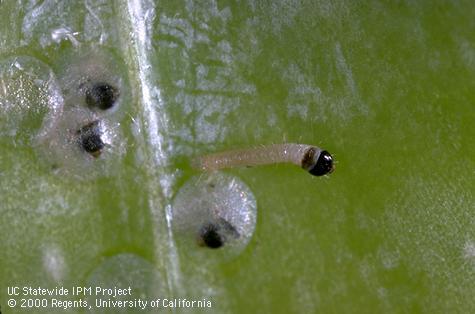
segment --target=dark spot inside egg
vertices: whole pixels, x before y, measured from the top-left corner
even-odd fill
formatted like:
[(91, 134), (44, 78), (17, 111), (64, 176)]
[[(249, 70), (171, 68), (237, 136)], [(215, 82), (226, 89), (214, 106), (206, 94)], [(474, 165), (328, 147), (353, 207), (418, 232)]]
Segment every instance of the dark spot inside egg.
[(200, 237), (199, 241), (200, 245), (215, 249), (223, 246), (225, 241), (223, 237), (220, 233), (220, 229), (218, 225), (212, 223), (208, 223), (203, 226), (200, 231)]
[(79, 136), (79, 143), (83, 150), (90, 154), (95, 158), (99, 157), (102, 151), (105, 146), (105, 144), (102, 138), (102, 133), (99, 126), (99, 121), (94, 121), (84, 126), (76, 132)]
[(118, 89), (111, 85), (107, 83), (103, 82), (99, 82), (91, 85), (86, 91), (86, 104), (90, 107), (98, 108), (102, 110), (107, 110), (113, 107), (116, 103), (118, 99), (120, 94)]
[(201, 228), (199, 232), (199, 237), (198, 241), (199, 245), (208, 247), (213, 249), (222, 247), (230, 239), (236, 239), (240, 237), (239, 233), (233, 225), (226, 220), (220, 217), (218, 217), (215, 221), (204, 224)]

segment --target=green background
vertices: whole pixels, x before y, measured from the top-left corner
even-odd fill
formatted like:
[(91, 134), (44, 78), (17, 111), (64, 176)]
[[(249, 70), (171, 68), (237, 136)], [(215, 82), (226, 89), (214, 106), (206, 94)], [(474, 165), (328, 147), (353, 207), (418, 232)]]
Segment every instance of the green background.
[[(213, 313), (286, 313), (399, 312), (466, 313), (475, 311), (475, 238), (474, 173), (475, 7), (471, 1), (195, 1), (6, 1), (0, 3), (0, 56), (30, 55), (44, 62), (56, 72), (68, 64), (62, 56), (76, 49), (70, 40), (54, 41), (50, 35), (55, 29), (69, 28), (82, 46), (107, 48), (126, 63), (120, 74), (129, 79), (132, 98), (119, 121), (128, 152), (114, 167), (94, 178), (82, 180), (73, 175), (59, 176), (48, 171), (34, 147), (13, 145), (11, 139), (3, 138), (0, 162), (0, 306), (8, 314), (6, 286), (132, 285), (145, 295), (211, 300)], [(258, 202), (257, 226), (252, 240), (240, 255), (225, 259), (213, 250), (195, 259), (172, 241), (166, 217), (176, 191), (195, 173), (188, 164), (192, 156), (215, 151), (284, 141), (314, 144), (329, 150), (338, 162), (334, 173), (327, 178), (315, 178), (290, 165), (227, 170), (250, 186)]]

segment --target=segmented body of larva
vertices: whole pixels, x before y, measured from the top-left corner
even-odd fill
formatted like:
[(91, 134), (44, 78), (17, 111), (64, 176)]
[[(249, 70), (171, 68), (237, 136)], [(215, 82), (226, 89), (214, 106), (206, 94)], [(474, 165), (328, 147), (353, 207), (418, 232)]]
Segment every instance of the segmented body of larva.
[(333, 159), (331, 155), (326, 151), (314, 146), (304, 144), (286, 143), (284, 144), (275, 144), (248, 149), (234, 150), (207, 155), (197, 158), (192, 161), (192, 166), (197, 169), (204, 171), (210, 171), (233, 167), (248, 166), (253, 166), (277, 163), (291, 163), (301, 167), (313, 175), (318, 176), (324, 175), (330, 173), (334, 170)]

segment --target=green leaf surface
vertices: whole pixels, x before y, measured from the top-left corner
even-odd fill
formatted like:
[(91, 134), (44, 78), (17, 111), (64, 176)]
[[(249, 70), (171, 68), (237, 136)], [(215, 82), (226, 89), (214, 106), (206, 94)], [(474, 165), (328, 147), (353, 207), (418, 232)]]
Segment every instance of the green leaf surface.
[[(70, 296), (73, 286), (132, 287), (132, 299), (165, 299), (210, 300), (212, 308), (161, 308), (171, 312), (256, 313), (448, 313), (475, 312), (475, 143), (475, 8), (471, 1), (366, 1), (190, 1), (113, 0), (55, 1), (0, 1), (0, 252), (0, 308), (4, 313), (88, 313), (121, 312), (116, 309), (20, 308), (21, 296), (8, 296), (7, 287), (69, 288), (70, 295), (59, 300), (86, 300), (93, 305), (97, 296)], [(173, 201), (181, 187), (198, 173), (189, 166), (194, 157), (211, 152), (282, 142), (310, 143), (329, 150), (337, 161), (335, 173), (323, 178), (315, 178), (289, 164), (225, 170), (248, 186), (257, 201), (257, 223), (251, 241), (239, 255), (182, 244), (171, 230)], [(119, 150), (91, 162), (67, 147), (58, 146), (62, 154), (49, 157), (38, 128), (53, 113), (51, 91), (58, 91), (67, 105), (74, 99), (67, 96), (68, 73), (92, 50), (91, 61), (122, 79), (125, 99), (118, 111), (103, 117), (112, 124)], [(6, 301), (16, 299), (17, 307), (10, 309)], [(138, 308), (125, 308), (123, 312), (139, 312)]]

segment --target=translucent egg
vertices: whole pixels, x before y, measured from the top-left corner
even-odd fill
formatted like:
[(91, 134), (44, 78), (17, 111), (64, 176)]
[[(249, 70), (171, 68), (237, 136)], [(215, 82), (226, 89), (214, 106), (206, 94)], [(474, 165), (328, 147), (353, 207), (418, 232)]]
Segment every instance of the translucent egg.
[(58, 77), (65, 100), (66, 106), (77, 106), (88, 108), (101, 116), (109, 116), (114, 115), (118, 121), (125, 104), (129, 103), (131, 98), (129, 85), (127, 77), (127, 70), (123, 61), (111, 52), (103, 48), (92, 48), (78, 47), (66, 54), (63, 58), (58, 61), (57, 68)]
[(41, 156), (54, 171), (76, 178), (86, 179), (113, 175), (126, 151), (126, 144), (121, 131), (121, 127), (119, 123), (110, 121), (102, 118), (92, 111), (87, 108), (79, 107), (66, 108), (53, 129), (38, 140), (36, 144)]
[(234, 256), (240, 253), (246, 246), (251, 238), (255, 228), (256, 220), (256, 200), (250, 189), (240, 180), (230, 175), (217, 172), (207, 175), (202, 175), (191, 178), (178, 192), (173, 202), (172, 209), (172, 220), (173, 230), (179, 246), (185, 254), (203, 257), (203, 253), (222, 251), (224, 256)]
[(37, 59), (29, 56), (20, 56), (16, 57), (10, 57), (0, 60), (0, 137), (2, 142), (5, 143), (14, 141), (14, 145), (29, 145), (35, 137), (49, 132), (55, 125), (62, 111), (63, 105), (63, 101), (60, 89), (57, 80), (50, 67)]

